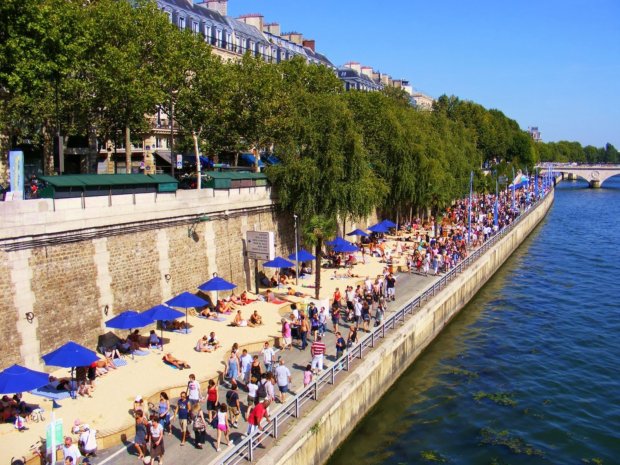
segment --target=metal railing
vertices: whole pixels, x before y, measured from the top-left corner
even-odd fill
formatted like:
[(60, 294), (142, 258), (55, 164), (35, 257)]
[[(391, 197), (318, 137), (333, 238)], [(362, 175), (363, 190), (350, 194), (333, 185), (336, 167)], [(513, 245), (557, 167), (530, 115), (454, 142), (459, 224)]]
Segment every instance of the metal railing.
[(433, 297), (459, 274), (468, 268), (479, 258), (508, 234), (544, 201), (546, 195), (532, 204), (508, 226), (499, 231), (464, 259), (457, 264), (434, 284), (423, 291), (421, 295), (411, 300), (400, 309), (376, 327), (357, 344), (346, 351), (332, 366), (316, 377), (314, 381), (293, 397), (291, 401), (271, 417), (271, 422), (265, 425), (263, 431), (258, 431), (244, 438), (222, 457), (220, 464), (231, 465), (254, 460), (254, 450), (270, 437), (277, 438), (284, 423), (292, 418), (299, 418), (302, 412), (302, 407), (310, 402), (319, 400), (319, 392), (327, 386), (336, 384), (338, 375), (349, 371), (355, 359), (363, 359), (364, 354), (374, 348), (378, 340), (385, 338), (387, 331), (394, 330), (403, 325), (407, 316), (413, 316), (416, 312), (425, 302)]

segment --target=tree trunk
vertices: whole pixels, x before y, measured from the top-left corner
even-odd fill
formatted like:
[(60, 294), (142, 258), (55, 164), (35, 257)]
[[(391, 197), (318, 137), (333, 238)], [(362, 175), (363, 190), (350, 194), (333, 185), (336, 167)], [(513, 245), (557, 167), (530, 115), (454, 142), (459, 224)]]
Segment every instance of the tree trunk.
[(45, 175), (55, 175), (54, 167), (55, 169), (54, 158), (54, 139), (53, 135), (49, 121), (45, 121), (42, 127), (43, 143), (42, 149), (43, 153), (43, 171)]
[(199, 152), (198, 145), (198, 137), (197, 133), (193, 130), (192, 135), (194, 146), (196, 165), (197, 185), (197, 189), (200, 190), (201, 188), (201, 168)]
[(129, 127), (127, 126), (125, 129), (125, 142), (126, 164), (126, 174), (131, 174), (132, 172), (131, 159), (132, 161), (131, 138), (131, 132)]
[(315, 257), (316, 262), (315, 273), (315, 299), (319, 299), (320, 286), (321, 280), (321, 257), (322, 243), (322, 239), (318, 239), (315, 249)]

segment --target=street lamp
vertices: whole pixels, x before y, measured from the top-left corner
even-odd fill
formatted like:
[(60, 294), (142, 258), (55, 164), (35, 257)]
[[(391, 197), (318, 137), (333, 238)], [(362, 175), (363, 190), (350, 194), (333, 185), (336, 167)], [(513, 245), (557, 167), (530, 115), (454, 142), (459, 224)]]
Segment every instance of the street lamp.
[(293, 213), (294, 221), (295, 245), (295, 253), (296, 281), (296, 285), (298, 285), (299, 274), (298, 245), (298, 223), (297, 225), (298, 215)]

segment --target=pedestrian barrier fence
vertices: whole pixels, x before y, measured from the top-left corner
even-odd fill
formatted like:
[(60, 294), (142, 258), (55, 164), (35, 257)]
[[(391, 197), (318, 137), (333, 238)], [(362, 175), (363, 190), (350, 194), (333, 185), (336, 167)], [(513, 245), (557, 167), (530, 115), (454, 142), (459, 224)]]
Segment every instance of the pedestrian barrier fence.
[(374, 347), (379, 339), (385, 338), (387, 332), (396, 329), (404, 324), (406, 317), (411, 316), (427, 301), (433, 297), (459, 274), (469, 267), (479, 258), (508, 234), (542, 202), (545, 197), (543, 197), (529, 206), (524, 213), (516, 218), (511, 224), (499, 231), (481, 246), (456, 265), (431, 286), (423, 291), (421, 295), (410, 301), (375, 328), (356, 345), (348, 349), (332, 366), (316, 377), (314, 381), (297, 394), (281, 409), (271, 416), (271, 421), (263, 426), (263, 430), (259, 430), (250, 435), (245, 437), (230, 450), (223, 455), (220, 462), (224, 465), (231, 465), (254, 460), (255, 449), (265, 442), (269, 437), (278, 438), (281, 429), (285, 422), (295, 418), (299, 418), (302, 412), (302, 408), (312, 401), (318, 401), (320, 391), (329, 385), (334, 385), (339, 378), (343, 376), (343, 372), (348, 372), (354, 360), (363, 358), (364, 354)]

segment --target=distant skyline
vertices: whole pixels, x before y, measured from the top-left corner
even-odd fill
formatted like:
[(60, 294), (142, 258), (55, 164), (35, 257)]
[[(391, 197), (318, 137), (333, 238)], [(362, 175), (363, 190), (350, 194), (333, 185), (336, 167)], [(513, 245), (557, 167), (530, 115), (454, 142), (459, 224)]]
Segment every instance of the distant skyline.
[(541, 2), (482, 0), (439, 0), (435, 2), (415, 0), (372, 1), (368, 0), (228, 0), (228, 14), (235, 17), (248, 13), (262, 13), (266, 22), (279, 22), (283, 32), (293, 31), (302, 32), (305, 38), (315, 39), (317, 51), (323, 53), (336, 65), (357, 61), (396, 78), (407, 79), (417, 89), (436, 98), (444, 93), (500, 110), (518, 122), (523, 129), (538, 125), (544, 142), (564, 140), (578, 141), (585, 145), (603, 146), (607, 141), (620, 149), (620, 0), (545, 0)]

